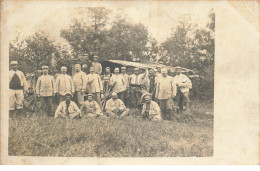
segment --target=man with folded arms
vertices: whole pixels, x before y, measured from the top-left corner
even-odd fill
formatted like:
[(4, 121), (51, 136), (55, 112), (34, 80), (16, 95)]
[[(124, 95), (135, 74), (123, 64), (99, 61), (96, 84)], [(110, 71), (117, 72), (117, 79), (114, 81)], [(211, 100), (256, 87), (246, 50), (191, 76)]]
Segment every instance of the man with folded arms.
[(181, 71), (181, 67), (176, 67), (175, 73), (176, 71), (176, 76), (172, 78), (177, 87), (177, 99), (180, 112), (181, 111), (186, 110), (188, 108), (189, 108), (190, 99), (189, 98), (189, 89), (193, 88), (192, 87), (192, 84), (190, 79), (185, 75), (180, 72)]

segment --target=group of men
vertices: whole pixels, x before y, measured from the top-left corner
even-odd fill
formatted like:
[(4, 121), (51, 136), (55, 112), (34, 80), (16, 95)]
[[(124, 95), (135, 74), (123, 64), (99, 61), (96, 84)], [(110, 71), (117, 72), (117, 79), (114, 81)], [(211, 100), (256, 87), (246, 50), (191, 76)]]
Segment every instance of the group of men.
[[(123, 117), (128, 116), (130, 111), (129, 107), (136, 108), (140, 107), (141, 113), (141, 117), (157, 121), (170, 118), (171, 110), (176, 107), (175, 102), (178, 102), (178, 106), (179, 110), (184, 110), (188, 108), (189, 100), (189, 90), (192, 86), (190, 79), (186, 76), (180, 73), (180, 68), (176, 67), (176, 77), (169, 76), (167, 70), (159, 68), (146, 70), (143, 74), (138, 68), (134, 68), (134, 74), (128, 75), (126, 72), (126, 67), (121, 67), (121, 74), (119, 68), (115, 68), (112, 75), (110, 68), (106, 67), (102, 76), (102, 67), (95, 55), (94, 61), (89, 68), (89, 74), (81, 70), (81, 64), (75, 64), (75, 73), (72, 77), (67, 74), (67, 68), (64, 66), (61, 67), (61, 72), (54, 81), (53, 76), (48, 74), (48, 66), (42, 66), (42, 75), (38, 78), (35, 90), (37, 96), (40, 100), (41, 110), (51, 116), (52, 112), (53, 102), (54, 97), (58, 97), (59, 103), (53, 118), (62, 117), (62, 118), (89, 117)], [(11, 69), (9, 77), (9, 98), (10, 114), (17, 110), (22, 109), (24, 96), (28, 91), (26, 80), (23, 73), (17, 69), (18, 61), (11, 61)], [(101, 99), (107, 99), (105, 104), (101, 102)], [(84, 64), (82, 68), (88, 68)]]

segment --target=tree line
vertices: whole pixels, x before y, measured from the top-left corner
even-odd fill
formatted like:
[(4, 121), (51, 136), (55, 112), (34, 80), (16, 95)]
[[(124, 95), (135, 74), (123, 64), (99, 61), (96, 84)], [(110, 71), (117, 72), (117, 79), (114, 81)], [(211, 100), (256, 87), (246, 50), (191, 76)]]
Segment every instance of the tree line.
[(214, 88), (214, 69), (215, 47), (215, 14), (213, 10), (209, 11), (208, 17), (210, 22), (204, 27), (200, 28), (197, 24), (192, 22), (190, 15), (186, 15), (180, 16), (176, 30), (173, 30), (171, 35), (167, 40), (160, 44), (149, 33), (147, 27), (140, 23), (135, 24), (129, 21), (126, 15), (116, 14), (111, 21), (110, 14), (113, 12), (103, 7), (91, 7), (87, 8), (77, 9), (78, 16), (82, 16), (73, 20), (70, 26), (61, 30), (60, 35), (69, 45), (64, 45), (56, 44), (53, 39), (48, 36), (45, 32), (40, 30), (32, 35), (21, 40), (18, 37), (9, 43), (9, 60), (19, 60), (21, 69), (26, 73), (33, 72), (38, 69), (44, 64), (49, 65), (51, 72), (59, 72), (61, 65), (69, 66), (71, 57), (77, 58), (82, 54), (87, 53), (91, 59), (95, 55), (99, 56), (100, 60), (117, 59), (129, 61), (135, 59), (160, 63), (167, 65), (185, 67), (194, 70), (202, 79), (204, 85), (200, 88), (209, 89), (211, 94)]

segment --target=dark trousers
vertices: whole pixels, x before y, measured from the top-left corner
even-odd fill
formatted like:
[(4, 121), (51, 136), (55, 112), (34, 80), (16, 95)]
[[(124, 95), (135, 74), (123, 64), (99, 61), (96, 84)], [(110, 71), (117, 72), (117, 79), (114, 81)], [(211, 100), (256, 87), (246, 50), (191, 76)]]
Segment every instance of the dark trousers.
[(41, 106), (41, 110), (46, 113), (47, 113), (48, 116), (53, 116), (52, 112), (53, 98), (52, 96), (41, 96), (40, 101)]
[(117, 93), (118, 98), (123, 101), (124, 101), (125, 91)]
[(131, 96), (131, 100), (134, 107), (138, 107), (139, 101), (140, 103), (141, 96), (140, 87), (131, 87), (131, 92), (130, 90)]
[(163, 120), (164, 118), (164, 120), (168, 118), (167, 115), (167, 99), (163, 99), (165, 100), (159, 100), (159, 105), (161, 110), (162, 118)]

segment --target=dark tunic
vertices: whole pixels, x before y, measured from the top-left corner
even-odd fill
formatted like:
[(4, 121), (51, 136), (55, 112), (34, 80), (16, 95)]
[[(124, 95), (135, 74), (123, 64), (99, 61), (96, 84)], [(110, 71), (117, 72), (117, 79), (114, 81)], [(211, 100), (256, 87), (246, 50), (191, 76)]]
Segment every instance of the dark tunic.
[(12, 78), (9, 84), (9, 88), (15, 90), (19, 90), (23, 89), (23, 86), (21, 86), (21, 82), (17, 74), (15, 73)]

